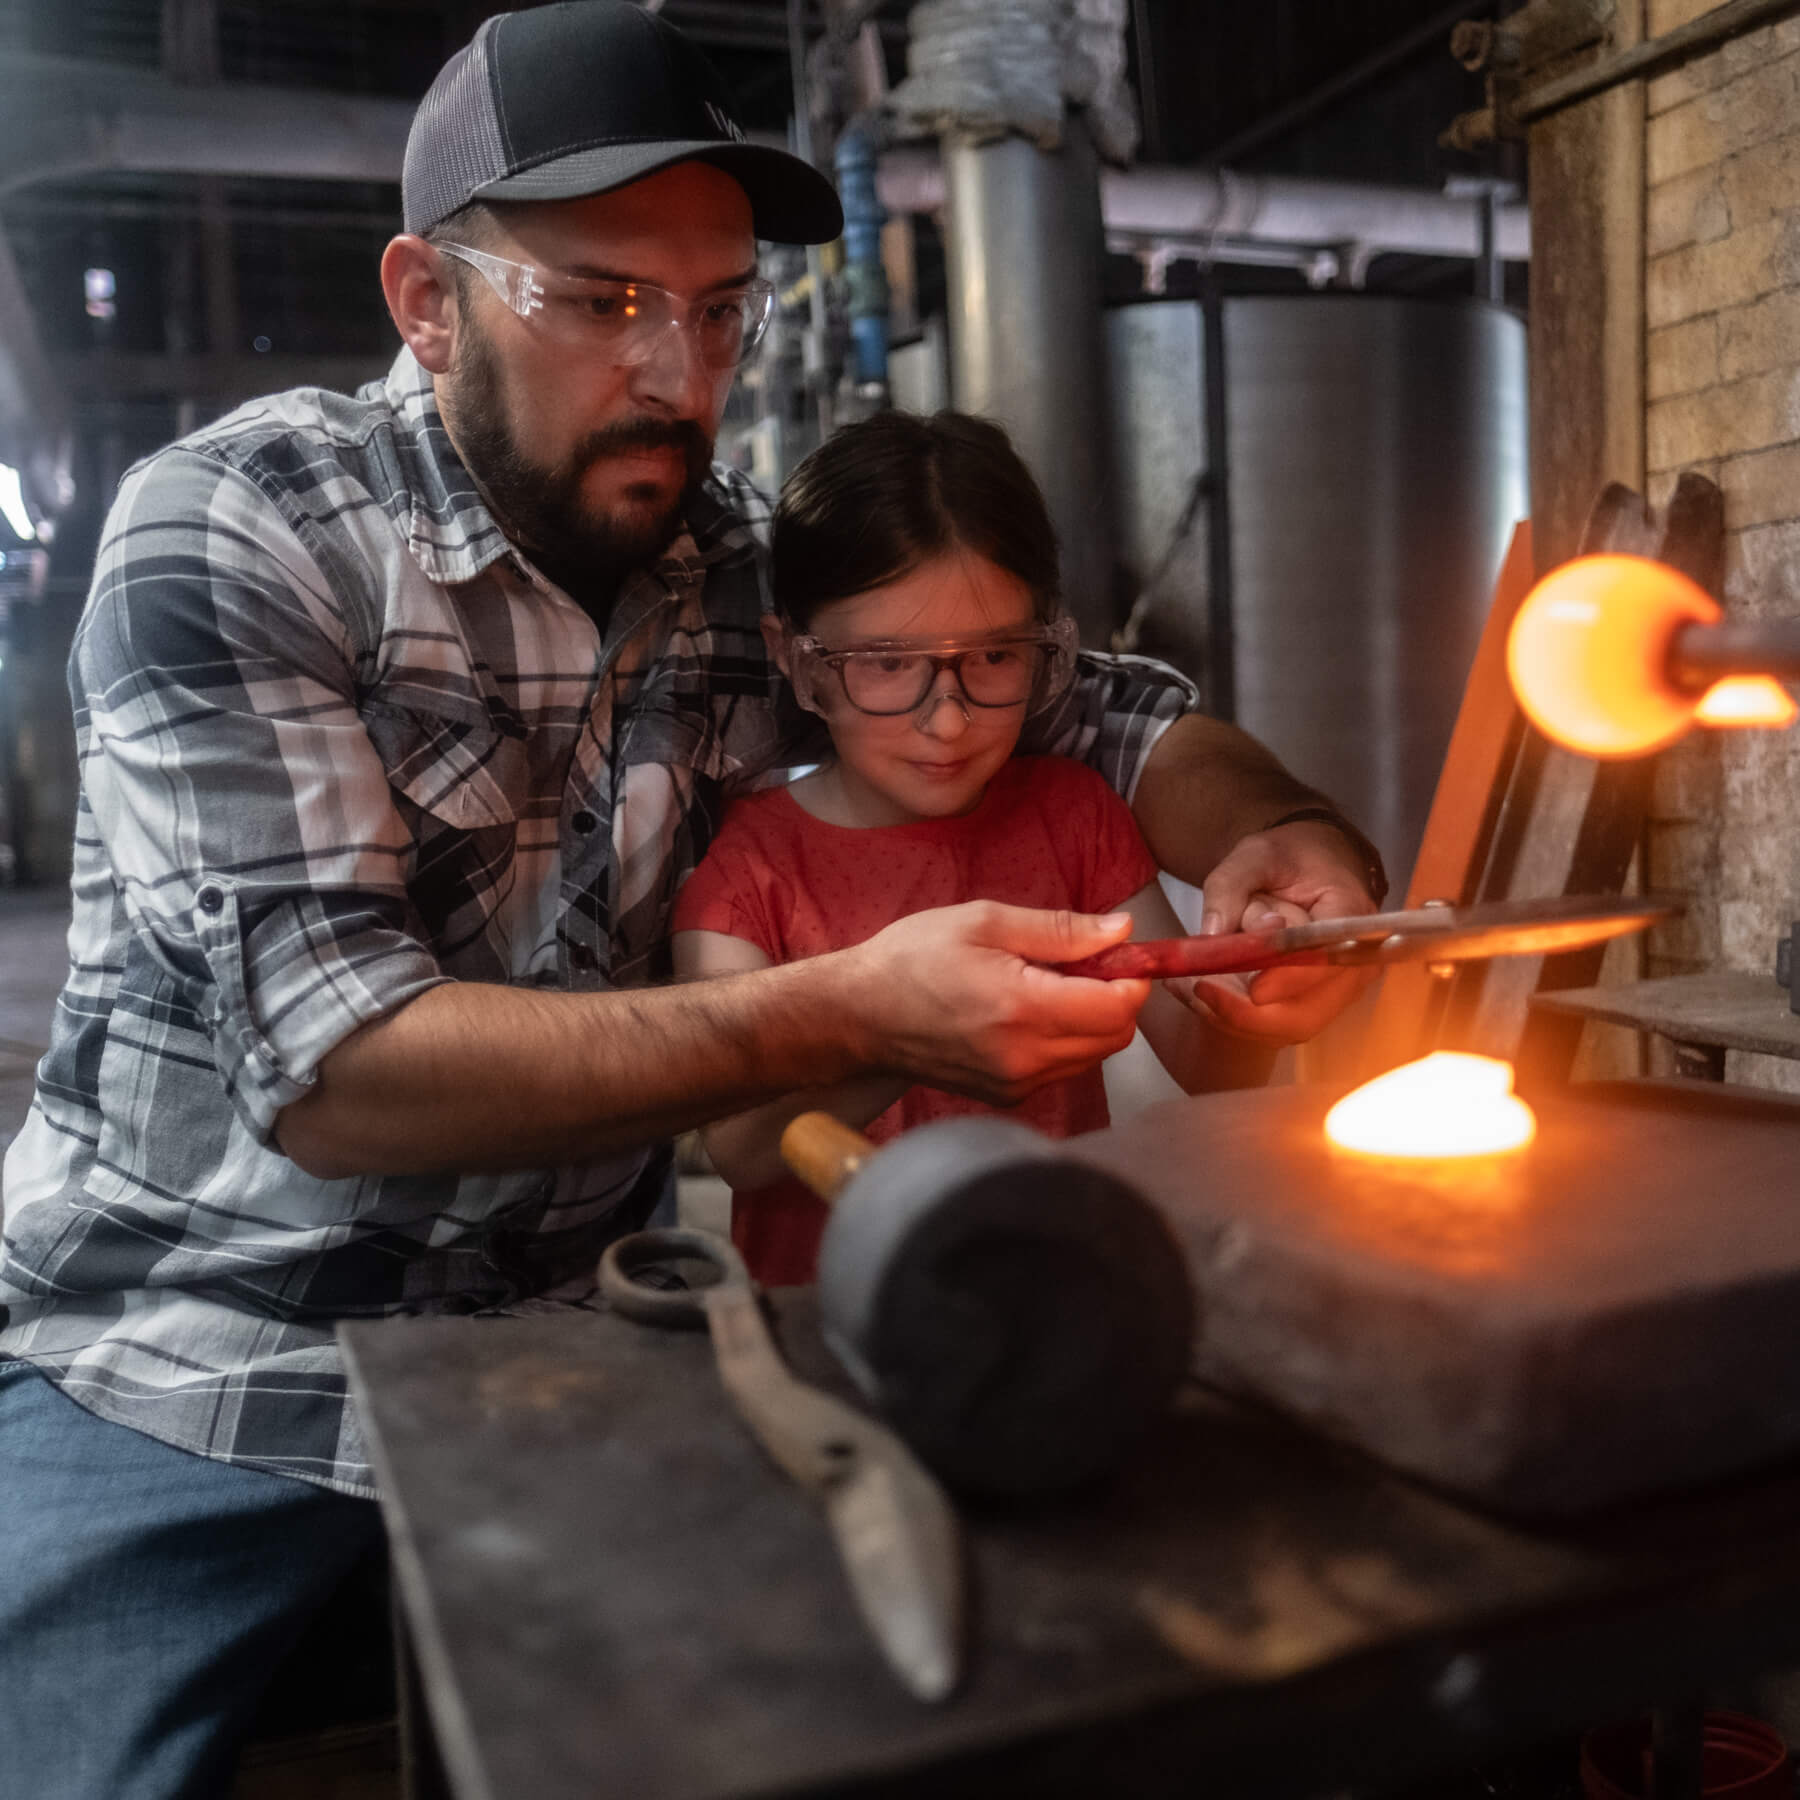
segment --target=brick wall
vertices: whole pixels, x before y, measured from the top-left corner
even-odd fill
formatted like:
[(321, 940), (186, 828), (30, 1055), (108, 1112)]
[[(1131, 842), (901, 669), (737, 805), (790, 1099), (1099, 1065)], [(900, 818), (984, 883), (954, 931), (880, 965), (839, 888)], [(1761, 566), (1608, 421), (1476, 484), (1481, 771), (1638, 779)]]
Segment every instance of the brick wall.
[[(1738, 614), (1800, 614), (1800, 19), (1758, 30), (1648, 87), (1646, 258), (1647, 401), (1646, 458), (1649, 497), (1660, 505), (1682, 469), (1696, 469), (1718, 482), (1725, 495), (1728, 536), (1727, 607)], [(1687, 920), (1658, 934), (1649, 949), (1648, 974), (1673, 974), (1710, 967), (1767, 968), (1777, 937), (1800, 912), (1800, 726), (1788, 732), (1697, 733), (1659, 760), (1647, 856), (1650, 885), (1691, 897)], [(1733, 1055), (1729, 1078), (1800, 1092), (1800, 1065)], [(1656, 36), (1710, 9), (1715, 0), (1649, 0), (1648, 32)]]

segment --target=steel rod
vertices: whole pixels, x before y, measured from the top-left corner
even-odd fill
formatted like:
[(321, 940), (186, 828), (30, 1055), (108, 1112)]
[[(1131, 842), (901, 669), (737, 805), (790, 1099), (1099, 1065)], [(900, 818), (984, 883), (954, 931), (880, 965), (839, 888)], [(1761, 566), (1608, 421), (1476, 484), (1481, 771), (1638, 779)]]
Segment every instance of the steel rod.
[(1683, 687), (1704, 687), (1725, 676), (1739, 674), (1766, 674), (1785, 681), (1800, 680), (1800, 618), (1682, 626), (1670, 645), (1669, 664), (1671, 676)]
[(1517, 122), (1529, 124), (1630, 80), (1660, 76), (1751, 31), (1800, 13), (1800, 0), (1726, 0), (1724, 4), (1655, 39), (1598, 60), (1580, 70), (1522, 91), (1509, 109)]
[(1201, 271), (1203, 346), (1203, 396), (1208, 518), (1207, 659), (1208, 710), (1214, 718), (1233, 723), (1237, 713), (1235, 600), (1230, 481), (1229, 423), (1224, 312), (1216, 267), (1204, 264)]

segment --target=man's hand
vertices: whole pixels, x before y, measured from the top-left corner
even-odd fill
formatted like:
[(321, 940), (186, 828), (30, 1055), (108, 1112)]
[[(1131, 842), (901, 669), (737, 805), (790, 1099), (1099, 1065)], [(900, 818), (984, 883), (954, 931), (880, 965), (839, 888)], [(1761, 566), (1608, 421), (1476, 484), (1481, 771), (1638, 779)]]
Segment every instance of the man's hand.
[[(1268, 830), (1262, 822), (1322, 803), (1322, 796), (1294, 780), (1264, 747), (1233, 726), (1191, 714), (1171, 723), (1150, 753), (1131, 804), (1158, 866), (1204, 891), (1203, 933), (1252, 928), (1271, 909), (1296, 908), (1295, 922), (1374, 911), (1361, 854), (1344, 834), (1322, 820), (1306, 820)], [(1267, 971), (1247, 985), (1204, 982), (1198, 992), (1217, 1023), (1229, 1030), (1279, 1044), (1310, 1038), (1350, 1003), (1371, 977), (1360, 971), (1309, 968)]]
[(1256, 833), (1241, 839), (1204, 879), (1203, 935), (1248, 929), (1286, 902), (1301, 915), (1290, 922), (1372, 913), (1377, 906), (1366, 886), (1362, 859), (1347, 837), (1327, 822), (1308, 820)]
[(1043, 965), (1089, 956), (1127, 937), (1131, 921), (1125, 913), (1102, 917), (1032, 910), (983, 901), (913, 915), (897, 922), (853, 950), (840, 953), (853, 967), (843, 991), (866, 1036), (865, 1061), (922, 1082), (992, 1103), (1014, 1105), (1039, 1086), (1076, 1074), (1129, 1044), (1150, 986), (1146, 980), (1099, 981), (1061, 976)]
[[(1359, 855), (1345, 836), (1326, 822), (1308, 820), (1243, 838), (1205, 879), (1202, 933), (1208, 935), (1274, 923), (1294, 924), (1372, 912), (1376, 904), (1365, 886)], [(1308, 967), (1269, 969), (1249, 979), (1215, 978), (1169, 983), (1171, 991), (1226, 1030), (1268, 1042), (1295, 1043), (1311, 1038), (1350, 1004), (1375, 977), (1372, 970)]]

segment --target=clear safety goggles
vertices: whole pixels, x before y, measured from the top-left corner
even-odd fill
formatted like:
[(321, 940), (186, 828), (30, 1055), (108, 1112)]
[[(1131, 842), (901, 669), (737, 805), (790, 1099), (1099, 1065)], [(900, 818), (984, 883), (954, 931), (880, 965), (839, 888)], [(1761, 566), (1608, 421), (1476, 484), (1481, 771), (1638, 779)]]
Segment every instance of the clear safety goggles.
[(737, 367), (760, 340), (772, 314), (776, 290), (760, 278), (693, 300), (644, 281), (563, 278), (535, 267), (467, 246), (438, 242), (435, 248), (476, 268), (506, 305), (577, 355), (631, 367), (650, 361), (674, 330), (684, 330), (694, 341), (706, 366), (719, 370)]
[(929, 702), (941, 670), (951, 670), (956, 691), (968, 705), (986, 708), (1046, 705), (1065, 691), (1073, 677), (1078, 636), (1075, 621), (1065, 618), (1044, 626), (975, 639), (899, 640), (834, 651), (812, 636), (795, 637), (789, 644), (791, 681), (800, 706), (823, 715), (838, 693), (857, 711), (874, 716), (897, 716), (915, 712)]

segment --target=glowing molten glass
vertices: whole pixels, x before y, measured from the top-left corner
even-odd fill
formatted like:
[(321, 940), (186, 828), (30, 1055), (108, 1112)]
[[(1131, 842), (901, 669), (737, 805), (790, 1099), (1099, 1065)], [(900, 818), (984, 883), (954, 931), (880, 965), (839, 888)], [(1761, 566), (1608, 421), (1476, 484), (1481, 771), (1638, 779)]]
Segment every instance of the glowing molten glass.
[(1437, 1052), (1373, 1079), (1340, 1100), (1325, 1117), (1326, 1136), (1338, 1146), (1364, 1154), (1388, 1157), (1438, 1158), (1489, 1155), (1521, 1149), (1536, 1136), (1536, 1119), (1530, 1107), (1511, 1092), (1514, 1070), (1505, 1060), (1461, 1053)]
[(1722, 727), (1760, 726), (1786, 728), (1800, 716), (1800, 708), (1786, 689), (1772, 677), (1760, 675), (1739, 675), (1722, 679), (1709, 688), (1699, 702), (1695, 717), (1700, 724)]
[(1526, 597), (1510, 630), (1507, 658), (1513, 689), (1530, 720), (1555, 743), (1598, 758), (1638, 756), (1679, 739), (1694, 720), (1698, 696), (1677, 687), (1669, 676), (1669, 655), (1676, 632), (1688, 623), (1713, 624), (1722, 616), (1717, 605), (1698, 585), (1667, 565), (1622, 553), (1581, 557), (1550, 572)]

